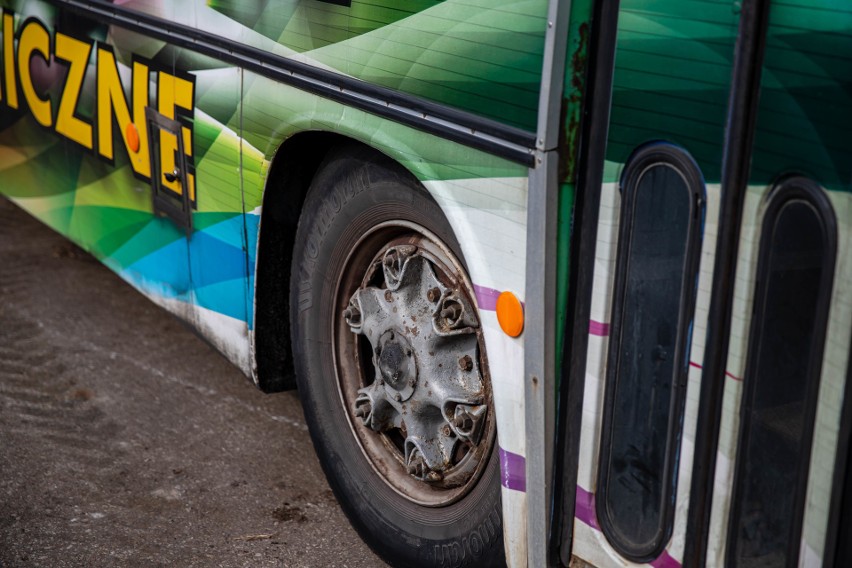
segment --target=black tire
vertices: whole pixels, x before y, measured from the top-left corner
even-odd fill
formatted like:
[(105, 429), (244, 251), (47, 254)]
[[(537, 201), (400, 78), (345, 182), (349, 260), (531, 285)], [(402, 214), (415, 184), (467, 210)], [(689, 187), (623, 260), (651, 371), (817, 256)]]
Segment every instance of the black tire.
[(505, 566), (498, 453), (495, 439), (480, 464), (481, 470), (464, 495), (443, 506), (426, 506), (413, 502), (393, 489), (371, 464), (354, 433), (351, 418), (344, 409), (331, 345), (335, 322), (342, 316), (335, 302), (341, 275), (353, 244), (370, 229), (383, 222), (406, 221), (430, 230), (461, 260), (460, 249), (447, 220), (427, 191), (409, 174), (387, 158), (361, 146), (348, 145), (331, 152), (311, 185), (299, 223), (293, 258), (290, 296), (293, 351), (299, 391), (310, 433), (328, 482), (356, 530), (375, 552), (393, 566)]

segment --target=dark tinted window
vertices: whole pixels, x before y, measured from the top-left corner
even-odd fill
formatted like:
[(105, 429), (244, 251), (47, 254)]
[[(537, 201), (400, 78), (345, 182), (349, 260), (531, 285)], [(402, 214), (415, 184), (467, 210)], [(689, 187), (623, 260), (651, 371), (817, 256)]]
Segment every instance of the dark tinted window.
[(843, 418), (845, 434), (840, 436), (841, 441), (838, 447), (838, 461), (835, 474), (834, 499), (832, 503), (832, 515), (829, 527), (829, 543), (826, 548), (825, 558), (829, 559), (834, 555), (834, 567), (852, 566), (852, 464), (850, 448), (849, 423), (852, 418), (849, 407), (850, 389), (849, 385), (852, 380), (852, 365), (850, 370), (847, 374), (847, 386), (845, 404), (846, 409)]
[(597, 500), (598, 518), (609, 541), (624, 557), (643, 562), (658, 556), (670, 534), (676, 477), (676, 455), (681, 433), (684, 383), (688, 366), (689, 341), (693, 315), (703, 210), (703, 181), (696, 165), (684, 150), (668, 144), (656, 144), (642, 148), (628, 161), (622, 181), (622, 208), (609, 349)]
[[(838, 438), (831, 504), (824, 557), (827, 566), (833, 557), (833, 566), (839, 567), (852, 566), (852, 360), (847, 365), (846, 383)], [(852, 345), (848, 351), (852, 352)]]
[(763, 223), (754, 300), (755, 305), (749, 340), (728, 548), (729, 564), (739, 566), (794, 566), (798, 564), (800, 536), (815, 411), (835, 257), (835, 229), (830, 206), (819, 186), (801, 178), (792, 178), (773, 190)]

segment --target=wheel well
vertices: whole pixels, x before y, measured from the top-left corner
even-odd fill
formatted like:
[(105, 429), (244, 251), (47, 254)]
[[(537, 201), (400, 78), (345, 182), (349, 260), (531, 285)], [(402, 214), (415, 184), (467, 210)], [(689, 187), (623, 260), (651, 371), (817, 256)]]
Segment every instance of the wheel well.
[(296, 385), (293, 364), (289, 318), (289, 302), (290, 270), (296, 231), (305, 197), (316, 172), (330, 149), (342, 143), (352, 143), (352, 139), (331, 133), (311, 131), (294, 135), (286, 140), (277, 151), (268, 174), (263, 200), (258, 247), (254, 302), (255, 306), (254, 353), (258, 386), (264, 393), (295, 389)]

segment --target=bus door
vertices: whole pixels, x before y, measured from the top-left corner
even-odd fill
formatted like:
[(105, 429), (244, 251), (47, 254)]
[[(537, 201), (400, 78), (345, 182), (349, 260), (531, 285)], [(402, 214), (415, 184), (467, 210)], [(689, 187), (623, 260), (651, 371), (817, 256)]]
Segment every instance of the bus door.
[[(728, 324), (712, 310), (724, 290), (710, 292), (710, 316), (696, 429), (695, 462), (684, 560), (714, 566), (849, 566), (849, 512), (840, 508), (846, 479), (849, 441), (849, 360), (852, 302), (849, 241), (852, 215), (850, 151), (846, 142), (852, 132), (852, 93), (849, 89), (852, 7), (825, 0), (754, 2), (743, 10), (738, 58), (749, 58), (747, 44), (752, 43), (753, 70), (734, 74), (735, 87), (748, 91), (737, 108), (732, 94), (731, 123), (737, 122), (741, 140), (727, 142), (742, 151), (725, 157), (742, 163), (743, 178), (729, 177), (730, 201), (740, 200), (740, 207), (722, 207), (722, 225), (740, 222), (738, 241), (718, 245), (714, 285), (727, 288), (729, 301), (716, 304), (730, 313)], [(734, 277), (726, 280), (719, 272), (723, 245), (733, 254)]]
[(580, 208), (572, 268), (575, 278), (569, 350), (571, 375), (564, 379), (567, 402), (559, 407), (575, 411), (559, 418), (570, 423), (562, 448), (564, 465), (561, 559), (567, 565), (572, 555), (594, 566), (623, 566), (627, 564), (678, 565), (682, 559), (708, 310), (714, 272), (713, 253), (717, 233), (724, 141), (738, 20), (727, 2), (624, 0), (599, 4), (592, 76), (587, 147), (585, 179), (579, 179)]
[(622, 0), (611, 24), (615, 30), (610, 107), (590, 117), (608, 126), (602, 175), (592, 214), (581, 214), (583, 224), (594, 219), (593, 245), (580, 253), (575, 270), (589, 272), (587, 301), (579, 291), (573, 313), (586, 316), (583, 342), (575, 326), (571, 357), (585, 356), (583, 376), (569, 376), (583, 412), (574, 438), (565, 437), (565, 453), (576, 452), (575, 470), (563, 474), (574, 483), (571, 528), (561, 543), (571, 554), (595, 566), (651, 565), (658, 566), (779, 566), (827, 564), (849, 534), (850, 515), (835, 502), (852, 498), (845, 492), (852, 402), (845, 398), (852, 317), (849, 238), (852, 207), (847, 138), (852, 131), (849, 60), (834, 55), (852, 52), (847, 33), (852, 12), (833, 3), (748, 1), (732, 12), (729, 3)]

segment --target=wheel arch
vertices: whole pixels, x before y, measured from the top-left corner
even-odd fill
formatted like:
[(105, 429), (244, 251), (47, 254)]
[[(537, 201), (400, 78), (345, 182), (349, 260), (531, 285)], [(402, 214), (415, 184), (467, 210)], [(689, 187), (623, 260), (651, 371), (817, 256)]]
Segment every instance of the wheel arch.
[(289, 292), (291, 277), (290, 269), (297, 228), (308, 190), (323, 161), (333, 148), (345, 145), (393, 162), (400, 171), (416, 178), (412, 172), (397, 160), (377, 148), (351, 137), (325, 131), (302, 131), (284, 140), (275, 152), (265, 183), (258, 235), (253, 299), (254, 307), (254, 320), (252, 338), (252, 373), (257, 386), (264, 392), (270, 393), (296, 389), (289, 319)]
[(295, 389), (296, 385), (290, 337), (289, 302), (290, 267), (297, 226), (306, 194), (313, 178), (324, 158), (333, 146), (349, 139), (332, 133), (317, 131), (303, 131), (284, 140), (275, 152), (265, 183), (259, 227), (253, 296), (254, 310), (254, 322), (252, 338), (252, 370), (256, 384), (263, 391), (269, 393)]

